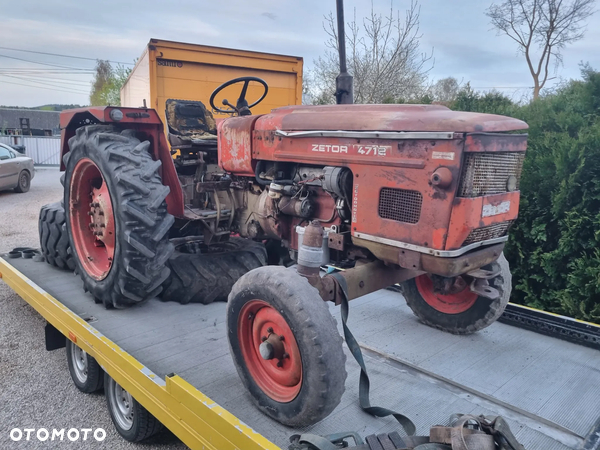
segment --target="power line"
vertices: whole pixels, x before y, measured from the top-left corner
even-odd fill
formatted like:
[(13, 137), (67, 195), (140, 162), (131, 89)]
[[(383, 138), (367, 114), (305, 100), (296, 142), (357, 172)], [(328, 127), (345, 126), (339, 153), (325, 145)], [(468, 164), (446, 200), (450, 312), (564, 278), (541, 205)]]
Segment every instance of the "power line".
[[(10, 75), (3, 75), (1, 76), (8, 77), (31, 83), (35, 83), (43, 85), (48, 86), (66, 89), (68, 87), (63, 85), (58, 85), (51, 83), (41, 81), (33, 80), (16, 76)], [(87, 94), (88, 92), (82, 91), (84, 90), (79, 90), (73, 89), (72, 92), (83, 93)]]
[[(10, 84), (22, 86), (33, 88), (43, 89), (60, 92), (73, 93), (80, 93), (71, 90), (65, 90), (40, 86), (30, 85), (20, 83), (16, 83), (7, 81), (3, 81), (3, 83), (8, 84)], [(89, 94), (86, 91), (85, 94)], [(81, 93), (85, 93), (83, 92), (82, 92)]]
[(84, 70), (88, 71), (93, 69), (70, 67), (68, 66), (58, 65), (47, 63), (38, 62), (10, 56), (4, 55), (0, 55), (0, 57), (22, 61), (41, 65), (63, 68), (74, 70)]
[(58, 83), (70, 84), (75, 85), (90, 86), (90, 81), (76, 80), (69, 79), (65, 78), (57, 78), (48, 76), (30, 75), (18, 73), (14, 74), (15, 73), (8, 74), (0, 72), (0, 75), (9, 76), (26, 80), (35, 81), (37, 80)]
[[(51, 53), (36, 51), (27, 50), (11, 48), (4, 47), (0, 47), (0, 49), (7, 50), (24, 52), (38, 54), (53, 56), (85, 60), (97, 61), (97, 59), (95, 58), (82, 57), (78, 56), (66, 55)], [(133, 63), (128, 63), (116, 61), (106, 60), (112, 63), (122, 64), (127, 65), (136, 65)]]

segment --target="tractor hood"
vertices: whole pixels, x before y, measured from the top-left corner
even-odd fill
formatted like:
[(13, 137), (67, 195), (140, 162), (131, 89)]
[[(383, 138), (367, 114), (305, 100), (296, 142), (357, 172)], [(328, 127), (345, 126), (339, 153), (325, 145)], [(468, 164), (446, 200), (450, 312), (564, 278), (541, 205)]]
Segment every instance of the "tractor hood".
[(275, 109), (269, 114), (263, 116), (257, 121), (255, 129), (260, 130), (307, 131), (319, 130), (334, 131), (340, 130), (347, 131), (447, 132), (502, 132), (527, 129), (528, 125), (520, 120), (504, 116), (489, 114), (453, 111), (442, 105), (398, 105), (394, 104), (370, 105), (353, 105), (291, 106)]

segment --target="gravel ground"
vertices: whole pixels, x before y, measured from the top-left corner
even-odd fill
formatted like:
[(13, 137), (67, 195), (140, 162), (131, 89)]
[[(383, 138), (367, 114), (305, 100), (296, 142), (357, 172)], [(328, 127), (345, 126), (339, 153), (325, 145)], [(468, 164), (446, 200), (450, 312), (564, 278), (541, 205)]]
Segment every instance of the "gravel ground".
[[(139, 448), (182, 449), (188, 448), (167, 430), (140, 445), (125, 442), (116, 432), (109, 417), (103, 394), (84, 394), (77, 390), (69, 375), (64, 349), (51, 352), (45, 350), (43, 318), (5, 284), (0, 281), (0, 449), (95, 448), (123, 449)], [(0, 252), (6, 252), (17, 246), (39, 247), (37, 223), (39, 210), (42, 205), (60, 200), (62, 196), (62, 187), (59, 182), (60, 172), (56, 169), (38, 169), (32, 183), (31, 190), (25, 194), (18, 194), (11, 191), (0, 192)], [(34, 435), (27, 443), (25, 436), (18, 443), (10, 440), (10, 431), (14, 428), (30, 428), (63, 429), (103, 428), (106, 432), (106, 439), (100, 443), (89, 436), (87, 441), (80, 440), (73, 442), (68, 440), (39, 442)]]

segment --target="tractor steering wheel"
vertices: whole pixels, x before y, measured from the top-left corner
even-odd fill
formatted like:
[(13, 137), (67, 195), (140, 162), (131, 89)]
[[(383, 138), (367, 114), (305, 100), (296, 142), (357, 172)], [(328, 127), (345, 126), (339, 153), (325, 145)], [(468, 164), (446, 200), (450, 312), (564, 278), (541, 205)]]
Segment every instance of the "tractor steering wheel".
[[(230, 80), (220, 85), (212, 94), (209, 101), (212, 108), (215, 111), (228, 114), (232, 114), (236, 113), (240, 116), (251, 115), (250, 109), (260, 103), (264, 99), (268, 92), (268, 84), (263, 80), (256, 77), (246, 76), (248, 77), (241, 77)], [(236, 106), (232, 105), (227, 99), (222, 100), (222, 104), (230, 107), (230, 109), (223, 109), (216, 106), (214, 100), (217, 94), (228, 86), (243, 82), (244, 84), (239, 97), (236, 102)], [(255, 81), (261, 84), (264, 88), (264, 92), (258, 100), (249, 105), (245, 98), (246, 96), (248, 86), (251, 81)]]

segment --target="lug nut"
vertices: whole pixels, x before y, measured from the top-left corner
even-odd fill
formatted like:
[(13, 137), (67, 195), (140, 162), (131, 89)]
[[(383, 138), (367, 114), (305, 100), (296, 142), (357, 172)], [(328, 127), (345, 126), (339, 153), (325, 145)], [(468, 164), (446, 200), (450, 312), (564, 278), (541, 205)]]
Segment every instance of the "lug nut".
[(285, 339), (286, 338), (282, 335), (280, 336), (279, 337), (280, 341), (284, 341)]
[(289, 358), (289, 354), (287, 353), (283, 353), (282, 358), (285, 359)]
[(280, 359), (277, 363), (277, 367), (283, 367), (283, 361), (281, 360)]
[(272, 327), (269, 327), (267, 330), (268, 333), (273, 333), (273, 331), (274, 331)]
[(91, 216), (92, 216), (95, 214), (91, 211), (87, 211), (89, 212), (87, 214)]
[(262, 342), (264, 342), (268, 339), (267, 338), (266, 336), (262, 336), (261, 339)]

